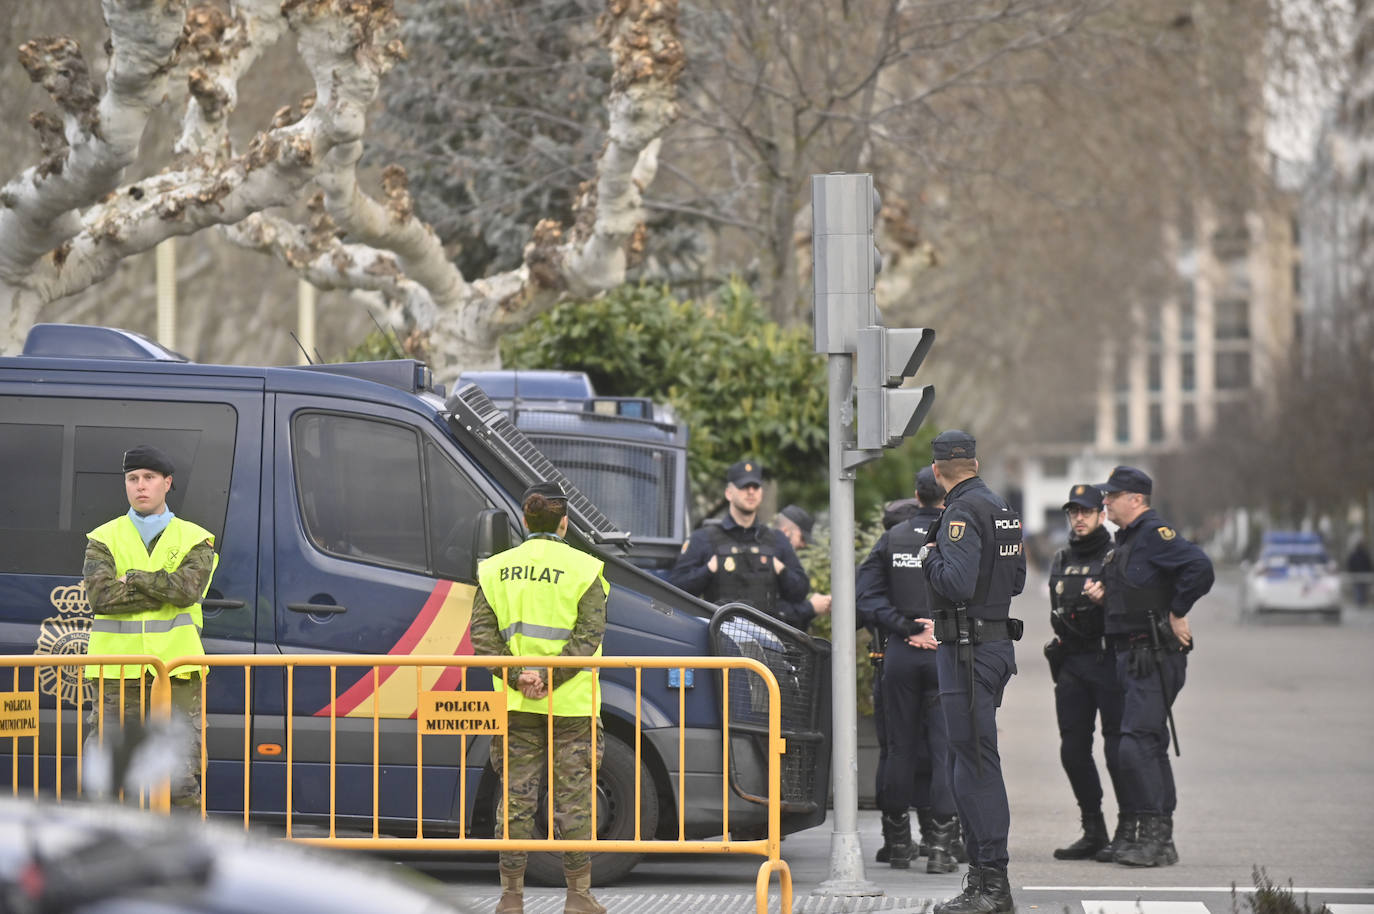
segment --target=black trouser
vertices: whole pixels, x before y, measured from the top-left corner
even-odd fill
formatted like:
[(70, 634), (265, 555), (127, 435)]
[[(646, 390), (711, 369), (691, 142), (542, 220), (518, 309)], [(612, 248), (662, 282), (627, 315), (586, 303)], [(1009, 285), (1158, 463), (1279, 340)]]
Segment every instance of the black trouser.
[(1131, 648), (1118, 648), (1116, 660), (1117, 678), (1124, 691), (1119, 763), (1125, 794), (1136, 813), (1172, 815), (1177, 805), (1175, 785), (1168, 753), (1170, 742), (1166, 713), (1183, 686), (1186, 677), (1187, 655), (1173, 650), (1162, 651), (1157, 661), (1163, 673), (1163, 687), (1159, 673), (1152, 670), (1146, 675), (1133, 675), (1129, 668)]
[(1009, 806), (1000, 764), (995, 717), (1006, 685), (1016, 670), (1013, 642), (1004, 639), (971, 646), (974, 680), (971, 709), (969, 667), (957, 659), (958, 645), (942, 642), (937, 651), (941, 706), (947, 725), (950, 753), (951, 785), (957, 810), (963, 826), (970, 863), (979, 866), (1005, 869), (1008, 863)]
[(1077, 804), (1086, 812), (1100, 811), (1103, 792), (1093, 752), (1093, 742), (1096, 720), (1100, 714), (1107, 770), (1111, 779), (1119, 812), (1134, 812), (1124, 797), (1118, 759), (1124, 698), (1124, 692), (1118, 680), (1114, 654), (1108, 647), (1105, 652), (1097, 651), (1072, 653), (1065, 656), (1055, 683), (1055, 703), (1061, 741), (1061, 762), (1070, 782)]
[(889, 640), (885, 654), (882, 685), (887, 755), (883, 788), (884, 811), (899, 814), (913, 807), (930, 807), (936, 816), (942, 818), (954, 815), (956, 810), (949, 782), (947, 736), (945, 722), (938, 706), (939, 688), (936, 651), (912, 647), (894, 637)]

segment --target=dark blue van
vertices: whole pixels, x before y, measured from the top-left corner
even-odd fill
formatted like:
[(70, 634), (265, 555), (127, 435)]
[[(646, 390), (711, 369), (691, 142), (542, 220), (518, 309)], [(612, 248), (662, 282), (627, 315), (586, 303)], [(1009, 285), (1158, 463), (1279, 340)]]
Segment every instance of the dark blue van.
[[(675, 656), (746, 655), (767, 663), (782, 685), (784, 708), (783, 832), (810, 827), (824, 819), (830, 753), (829, 645), (738, 605), (719, 609), (685, 594), (624, 559), (630, 540), (567, 480), (476, 385), (467, 384), (446, 400), (423, 365), (410, 360), (275, 368), (195, 364), (135, 334), (106, 328), (40, 324), (31, 331), (24, 355), (0, 363), (0, 653), (83, 653), (91, 617), (80, 579), (86, 532), (125, 510), (119, 455), (135, 443), (151, 443), (169, 453), (178, 469), (171, 508), (215, 533), (221, 561), (206, 598), (203, 640), (209, 653), (472, 654), (468, 630), (477, 561), (517, 541), (518, 495), (534, 479), (558, 478), (571, 490), (569, 542), (604, 559), (611, 584), (605, 654)], [(301, 668), (289, 685), (282, 670), (259, 670), (252, 678), (252, 733), (244, 734), (244, 673), (224, 668), (208, 677), (206, 802), (213, 813), (242, 816), (245, 735), (251, 747), (250, 803), (253, 822), (325, 823), (330, 810), (328, 707), (338, 708), (337, 822), (370, 832), (375, 799), (385, 832), (415, 833), (416, 677), (403, 670), (374, 684), (371, 672), (341, 668), (332, 695), (327, 671)], [(687, 839), (720, 834), (722, 730), (718, 677), (698, 670), (685, 694), (686, 782), (678, 783), (678, 672), (643, 673), (642, 834), (677, 836), (679, 808)], [(464, 767), (456, 737), (424, 736), (424, 834), (455, 834), (462, 820), (472, 835), (490, 834), (496, 789), (483, 738), (470, 738)], [(602, 838), (634, 837), (634, 672), (608, 670), (602, 677), (606, 754), (600, 773)], [(758, 705), (743, 674), (731, 678), (732, 831), (756, 829), (765, 822), (766, 779), (760, 749)], [(76, 683), (54, 675), (39, 677), (45, 703), (62, 693), (66, 752), (75, 742)], [(598, 883), (623, 876), (635, 863), (633, 856), (602, 854), (593, 862)], [(372, 797), (373, 703), (383, 717), (379, 796)], [(293, 774), (288, 811), (284, 755), (288, 693), (291, 697)], [(554, 855), (531, 855), (531, 878), (560, 879)], [(40, 746), (40, 786), (56, 780), (55, 745)], [(430, 674), (427, 689), (456, 688), (456, 671)], [(0, 770), (10, 771), (14, 741), (2, 741)], [(5, 670), (0, 688), (29, 687), (26, 670), (17, 685)], [(63, 765), (64, 794), (76, 783), (67, 758)], [(16, 776), (32, 785), (27, 759)], [(487, 676), (474, 669), (472, 688)]]

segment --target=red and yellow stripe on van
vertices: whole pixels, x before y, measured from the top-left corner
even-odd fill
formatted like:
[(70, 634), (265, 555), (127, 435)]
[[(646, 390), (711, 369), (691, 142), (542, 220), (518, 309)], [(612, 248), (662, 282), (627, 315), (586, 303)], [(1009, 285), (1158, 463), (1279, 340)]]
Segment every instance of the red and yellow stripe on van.
[[(392, 655), (424, 655), (469, 656), (474, 653), (470, 635), (470, 625), (476, 586), (440, 580), (412, 624), (387, 654)], [(378, 671), (376, 691), (379, 716), (387, 718), (415, 718), (417, 711), (417, 686), (413, 671), (407, 668), (385, 667)], [(335, 714), (342, 717), (371, 717), (373, 713), (374, 677), (369, 673), (342, 693), (335, 702)], [(420, 689), (426, 691), (449, 691), (462, 688), (464, 668), (460, 667), (422, 669)], [(327, 705), (315, 712), (313, 716), (328, 716), (331, 708)]]

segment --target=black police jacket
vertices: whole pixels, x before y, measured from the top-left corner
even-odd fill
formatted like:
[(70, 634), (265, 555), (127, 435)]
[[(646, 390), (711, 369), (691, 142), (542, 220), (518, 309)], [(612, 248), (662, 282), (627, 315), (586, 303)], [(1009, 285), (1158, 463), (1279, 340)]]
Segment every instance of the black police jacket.
[(949, 614), (956, 606), (965, 605), (969, 618), (994, 620), (1008, 618), (1011, 598), (1022, 591), (1025, 582), (1026, 568), (1020, 516), (1000, 496), (990, 490), (979, 476), (960, 481), (947, 495), (945, 510), (931, 537), (933, 545), (923, 564), (931, 594), (931, 606), (934, 613)]
[[(778, 599), (798, 603), (806, 598), (809, 581), (791, 545), (779, 530), (756, 523), (744, 528), (727, 515), (721, 524), (703, 527), (693, 532), (669, 574), (669, 582), (688, 592), (718, 604), (736, 601), (745, 603), (770, 614), (774, 613)], [(773, 560), (776, 556), (785, 566), (780, 574), (774, 573)], [(711, 573), (707, 564), (712, 556), (717, 557), (717, 570)]]
[(1105, 629), (1103, 608), (1082, 594), (1087, 580), (1101, 580), (1104, 560), (1112, 547), (1111, 535), (1105, 527), (1100, 526), (1090, 533), (1059, 550), (1052, 559), (1049, 572), (1049, 586), (1052, 628), (1067, 648), (1098, 648)]
[(1203, 550), (1177, 534), (1153, 509), (1148, 509), (1133, 522), (1117, 531), (1114, 547), (1104, 561), (1103, 578), (1106, 610), (1105, 629), (1108, 634), (1139, 633), (1149, 629), (1148, 613), (1152, 611), (1161, 622), (1169, 612), (1182, 618), (1200, 597), (1209, 591), (1214, 581), (1213, 565)]
[(858, 570), (856, 582), (857, 595), (856, 606), (859, 615), (886, 635), (894, 634), (902, 638), (921, 633), (925, 626), (911, 621), (917, 618), (929, 617), (928, 585), (918, 559), (921, 548), (941, 514), (941, 509), (921, 507), (883, 533)]

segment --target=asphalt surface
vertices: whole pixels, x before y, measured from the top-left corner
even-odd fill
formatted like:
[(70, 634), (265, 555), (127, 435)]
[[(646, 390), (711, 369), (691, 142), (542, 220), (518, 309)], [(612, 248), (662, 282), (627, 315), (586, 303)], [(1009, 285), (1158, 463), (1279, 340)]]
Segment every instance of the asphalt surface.
[[(1216, 589), (1189, 616), (1199, 647), (1190, 659), (1187, 684), (1175, 707), (1183, 755), (1173, 760), (1181, 798), (1174, 831), (1181, 859), (1177, 866), (1144, 870), (1091, 862), (1056, 861), (1050, 852), (1077, 837), (1077, 811), (1059, 760), (1052, 687), (1039, 646), (1050, 636), (1043, 578), (1033, 577), (1012, 610), (1028, 624), (1017, 650), (1019, 673), (1009, 686), (999, 720), (999, 738), (1012, 809), (1010, 874), (1018, 910), (1072, 914), (1251, 914), (1255, 869), (1317, 907), (1324, 902), (1333, 914), (1374, 914), (1374, 620), (1374, 610), (1348, 611), (1341, 626), (1300, 619), (1258, 625), (1241, 623), (1237, 606), (1239, 571), (1222, 569)], [(935, 876), (924, 873), (924, 860), (905, 871), (872, 862), (881, 836), (876, 810), (860, 810), (858, 831), (864, 850), (866, 879), (875, 895), (854, 896), (829, 892), (832, 823), (786, 837), (782, 854), (791, 869), (796, 914), (875, 911), (920, 912), (960, 891), (963, 873)], [(754, 911), (754, 885), (761, 857), (650, 855), (619, 885), (595, 890), (611, 913), (664, 912), (719, 914)], [(423, 867), (446, 884), (446, 892), (478, 912), (494, 909), (498, 892), (494, 861), (487, 857)], [(525, 906), (530, 914), (562, 911), (563, 891), (531, 887)], [(777, 877), (770, 887), (770, 911), (780, 911)], [(1109, 796), (1104, 806), (1110, 823), (1116, 810)]]

